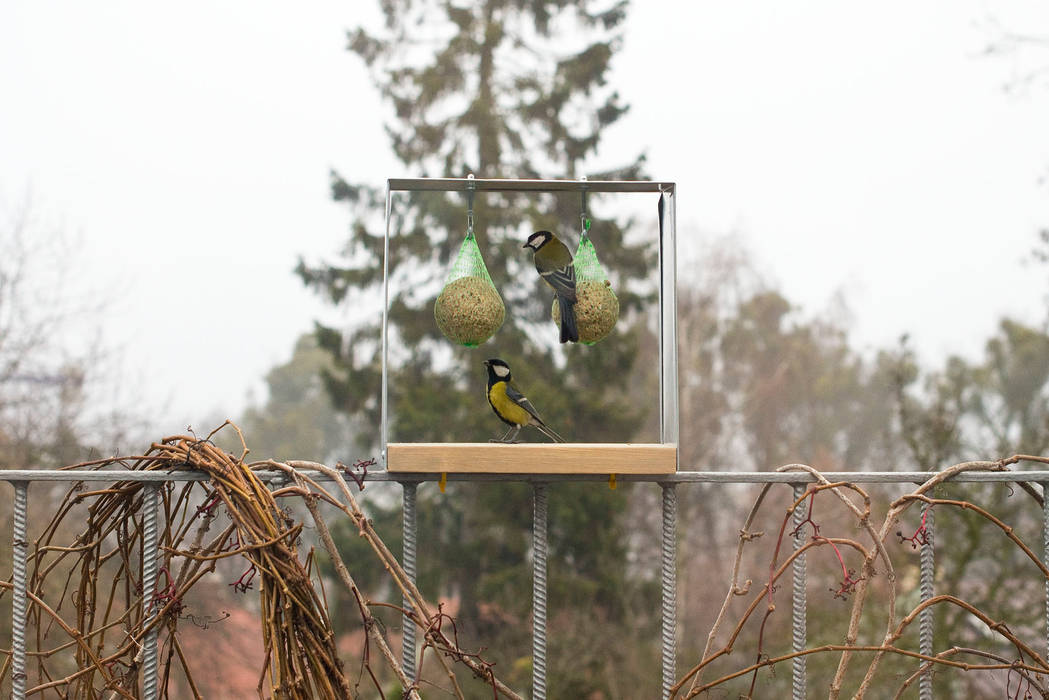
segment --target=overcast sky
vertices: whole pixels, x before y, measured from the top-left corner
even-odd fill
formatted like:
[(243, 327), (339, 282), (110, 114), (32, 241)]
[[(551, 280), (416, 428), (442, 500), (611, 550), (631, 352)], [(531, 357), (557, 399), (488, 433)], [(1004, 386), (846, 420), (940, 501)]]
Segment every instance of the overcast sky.
[[(975, 357), (1003, 314), (1039, 323), (1044, 318), (1047, 269), (1023, 265), (1039, 228), (1049, 225), (1049, 84), (1010, 94), (1003, 88), (1049, 60), (1049, 48), (989, 58), (981, 53), (1002, 29), (1049, 35), (1049, 4), (1040, 1), (840, 2), (635, 2), (611, 81), (633, 109), (607, 135), (603, 152), (610, 163), (646, 151), (651, 177), (679, 183), (678, 226), (690, 250), (703, 238), (734, 233), (791, 300), (815, 314), (843, 291), (853, 313), (853, 337), (862, 348), (886, 346), (907, 331), (930, 362), (954, 351)], [(349, 218), (328, 199), (329, 168), (380, 184), (386, 177), (411, 176), (389, 155), (382, 127), (383, 109), (359, 62), (345, 50), (345, 29), (377, 15), (372, 2), (79, 3), (8, 0), (0, 5), (0, 205), (6, 213), (30, 196), (39, 216), (82, 237), (78, 267), (87, 284), (111, 295), (102, 330), (123, 355), (126, 391), (142, 392), (164, 431), (239, 412), (267, 369), (288, 357), (295, 339), (324, 309), (290, 273), (299, 255), (317, 259), (339, 249)]]

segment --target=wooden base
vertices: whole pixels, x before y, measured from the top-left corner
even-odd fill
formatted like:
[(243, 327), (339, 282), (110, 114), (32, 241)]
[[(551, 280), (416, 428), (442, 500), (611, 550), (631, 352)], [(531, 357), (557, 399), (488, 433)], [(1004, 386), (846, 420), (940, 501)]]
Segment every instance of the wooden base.
[(626, 444), (580, 443), (556, 444), (444, 443), (388, 443), (387, 448), (387, 470), (391, 472), (462, 473), (541, 473), (564, 474), (673, 474), (677, 467), (677, 444)]

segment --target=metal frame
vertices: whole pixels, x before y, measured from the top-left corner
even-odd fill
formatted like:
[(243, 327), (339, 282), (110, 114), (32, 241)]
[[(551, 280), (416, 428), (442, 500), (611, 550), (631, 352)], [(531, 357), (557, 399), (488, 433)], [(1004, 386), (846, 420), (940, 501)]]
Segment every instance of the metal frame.
[[(130, 481), (145, 483), (143, 567), (144, 591), (155, 586), (158, 557), (158, 490), (166, 482), (207, 481), (210, 477), (204, 472), (129, 471), (0, 470), (0, 479), (14, 486), (12, 543), (13, 573), (12, 636), (12, 697), (19, 700), (26, 698), (27, 524), (27, 489), (32, 482), (99, 483)], [(662, 684), (662, 698), (676, 680), (676, 565), (676, 506), (680, 483), (789, 484), (797, 498), (815, 478), (805, 472), (770, 472), (682, 471), (669, 476), (621, 475), (621, 481), (655, 483), (662, 488)], [(547, 504), (552, 484), (563, 482), (604, 482), (602, 475), (450, 474), (448, 480), (476, 482), (509, 481), (532, 483), (534, 490), (533, 545), (533, 699), (546, 699), (545, 654), (546, 648)], [(401, 483), (404, 497), (404, 562), (407, 573), (414, 578), (417, 534), (414, 501), (418, 483), (439, 480), (438, 474), (391, 474), (381, 471), (368, 474), (368, 481)], [(929, 472), (829, 472), (822, 475), (829, 480), (881, 485), (923, 483), (936, 474)], [(804, 559), (800, 558), (794, 563), (792, 632), (794, 649), (805, 648), (806, 577)], [(1049, 494), (1049, 470), (1017, 472), (963, 472), (949, 480), (958, 483), (1018, 482), (1037, 483)], [(143, 699), (154, 700), (158, 697), (157, 634), (151, 630), (143, 641)], [(933, 596), (934, 564), (931, 516), (925, 523), (930, 535), (920, 558), (921, 596), (926, 600)], [(807, 696), (804, 656), (793, 663), (792, 698), (802, 700)], [(414, 675), (416, 655), (414, 628), (407, 626), (401, 655), (407, 671)], [(932, 655), (933, 618), (921, 619), (919, 649), (925, 655)], [(273, 489), (287, 484), (287, 475), (279, 471), (258, 471), (258, 476)], [(1043, 508), (1043, 561), (1049, 564), (1049, 497)], [(1049, 650), (1049, 580), (1046, 584), (1046, 646)], [(920, 681), (919, 691), (922, 698), (931, 697), (931, 681)], [(311, 472), (310, 477), (322, 482), (330, 480), (325, 474)]]
[(676, 298), (676, 184), (672, 182), (642, 181), (536, 180), (518, 179), (476, 179), (471, 176), (467, 178), (392, 178), (387, 180), (385, 202), (385, 228), (383, 270), (381, 435), (381, 461), (386, 465), (388, 436), (388, 366), (389, 255), (391, 234), (392, 197), (395, 192), (525, 192), (546, 193), (569, 192), (592, 193), (649, 193), (662, 194), (664, 198), (664, 220), (659, 243), (660, 371), (660, 424), (661, 444), (677, 444), (679, 434), (679, 418)]

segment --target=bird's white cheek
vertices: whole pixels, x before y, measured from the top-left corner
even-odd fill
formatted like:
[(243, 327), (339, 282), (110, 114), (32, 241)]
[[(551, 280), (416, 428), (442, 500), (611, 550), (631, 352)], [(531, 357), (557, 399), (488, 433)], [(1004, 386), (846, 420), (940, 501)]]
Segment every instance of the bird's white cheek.
[(509, 374), (509, 370), (507, 368), (500, 366), (496, 366), (493, 368), (496, 375), (502, 378), (504, 378)]

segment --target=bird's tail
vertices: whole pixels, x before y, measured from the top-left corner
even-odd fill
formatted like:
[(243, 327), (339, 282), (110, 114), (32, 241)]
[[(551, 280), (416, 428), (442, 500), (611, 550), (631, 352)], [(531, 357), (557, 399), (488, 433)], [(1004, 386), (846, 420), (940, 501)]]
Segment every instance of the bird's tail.
[(575, 302), (559, 294), (557, 298), (559, 304), (561, 321), (560, 324), (560, 343), (579, 342), (579, 335), (575, 311)]
[(533, 423), (541, 432), (555, 442), (563, 443), (567, 442), (561, 436), (546, 425), (542, 423)]

